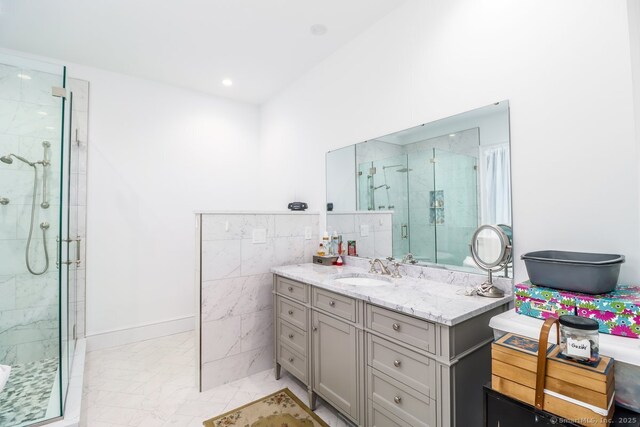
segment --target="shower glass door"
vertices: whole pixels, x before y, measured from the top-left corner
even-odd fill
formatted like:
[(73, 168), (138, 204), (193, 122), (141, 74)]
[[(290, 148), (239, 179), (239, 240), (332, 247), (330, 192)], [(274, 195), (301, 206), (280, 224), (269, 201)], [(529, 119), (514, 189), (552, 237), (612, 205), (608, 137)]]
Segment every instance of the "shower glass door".
[(392, 211), (392, 253), (393, 257), (400, 259), (409, 251), (408, 230), (409, 226), (408, 209), (408, 177), (407, 154), (401, 154), (372, 162), (376, 172), (373, 178), (373, 191), (375, 202), (375, 210), (384, 211)]
[[(66, 217), (62, 215), (64, 199), (62, 195), (63, 169), (65, 100), (58, 88), (65, 87), (65, 67), (6, 55), (0, 55), (0, 364), (11, 368), (6, 384), (0, 391), (0, 424), (4, 427), (25, 426), (47, 422), (62, 416), (64, 398), (68, 381), (68, 362), (67, 309), (60, 301), (67, 296), (68, 278), (65, 269), (57, 269), (62, 253), (57, 237), (63, 235)], [(0, 369), (0, 386), (4, 383), (2, 376)]]
[(478, 225), (478, 200), (477, 157), (460, 154), (434, 148), (434, 185), (430, 195), (430, 220), (435, 225), (436, 255), (437, 263), (450, 265), (463, 266), (465, 259), (469, 256), (468, 245)]

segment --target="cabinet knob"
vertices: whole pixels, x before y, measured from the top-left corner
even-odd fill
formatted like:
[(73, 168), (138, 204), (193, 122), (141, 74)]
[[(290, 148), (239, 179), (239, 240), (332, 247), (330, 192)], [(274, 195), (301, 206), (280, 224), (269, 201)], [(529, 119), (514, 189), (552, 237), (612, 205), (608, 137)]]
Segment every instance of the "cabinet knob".
[(394, 401), (396, 404), (400, 404), (402, 399), (401, 398), (400, 396), (396, 396), (394, 397)]
[(288, 289), (289, 292), (293, 292), (293, 287), (291, 286), (289, 286)]
[(294, 362), (294, 358), (292, 357), (291, 357), (288, 359), (290, 363), (293, 363)]
[(291, 333), (287, 336), (291, 339), (293, 339), (294, 335), (295, 334)]
[(394, 364), (395, 367), (400, 367), (401, 363), (401, 361), (399, 360), (394, 360), (393, 364)]
[(400, 325), (398, 323), (394, 323), (392, 326), (394, 331), (399, 331), (400, 329)]
[(289, 315), (293, 315), (294, 311), (293, 313), (293, 310), (289, 310), (288, 313)]
[(329, 304), (332, 308), (333, 307), (335, 306), (335, 301), (330, 301)]

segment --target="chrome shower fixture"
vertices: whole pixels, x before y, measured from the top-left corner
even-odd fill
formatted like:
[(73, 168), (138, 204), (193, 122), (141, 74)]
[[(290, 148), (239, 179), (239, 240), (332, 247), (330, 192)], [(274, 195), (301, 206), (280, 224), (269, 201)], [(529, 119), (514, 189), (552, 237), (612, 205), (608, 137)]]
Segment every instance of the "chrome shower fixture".
[[(37, 165), (42, 165), (43, 169), (43, 199), (40, 206), (45, 209), (49, 207), (47, 199), (47, 190), (46, 169), (50, 164), (50, 160), (48, 156), (48, 150), (51, 144), (47, 141), (43, 141), (44, 153), (44, 158), (42, 161), (32, 162), (18, 155), (11, 153), (7, 155), (0, 157), (0, 161), (6, 164), (12, 164), (14, 158), (32, 167), (34, 171), (33, 191), (32, 196), (30, 225), (25, 252), (25, 260), (28, 271), (34, 275), (42, 275), (49, 269), (49, 256), (48, 252), (46, 232), (49, 228), (49, 224), (44, 222), (39, 225), (42, 232), (42, 242), (44, 251), (45, 263), (44, 267), (39, 271), (34, 270), (31, 264), (30, 250), (32, 242), (34, 229), (36, 201), (38, 182), (38, 170)], [(0, 203), (4, 205), (9, 203), (9, 199), (3, 199)], [(2, 201), (6, 200), (6, 204)]]
[(2, 205), (4, 206), (9, 204), (10, 202), (10, 200), (9, 199), (4, 197), (0, 197), (0, 205)]
[(42, 199), (40, 206), (44, 209), (49, 209), (50, 205), (48, 201), (48, 190), (47, 169), (50, 165), (50, 151), (51, 143), (48, 141), (42, 141), (43, 149), (43, 159), (41, 163), (43, 168)]
[(13, 161), (12, 157), (17, 159), (29, 165), (30, 166), (35, 167), (36, 164), (42, 164), (42, 162), (31, 162), (26, 159), (25, 158), (15, 154), (11, 153), (9, 154), (4, 156), (0, 158), (0, 161), (7, 164), (11, 164), (14, 162)]
[(409, 172), (413, 170), (404, 166), (406, 165), (398, 164), (397, 165), (393, 165), (383, 166), (383, 170), (389, 168), (395, 168), (400, 167), (400, 169), (397, 169), (396, 172), (403, 173)]

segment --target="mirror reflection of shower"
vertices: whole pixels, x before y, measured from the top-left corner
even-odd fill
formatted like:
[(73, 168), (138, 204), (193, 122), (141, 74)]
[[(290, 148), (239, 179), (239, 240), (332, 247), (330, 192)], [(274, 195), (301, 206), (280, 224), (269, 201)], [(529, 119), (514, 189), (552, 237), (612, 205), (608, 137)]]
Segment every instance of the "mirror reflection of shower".
[(41, 208), (46, 209), (50, 206), (47, 195), (48, 190), (47, 185), (47, 169), (50, 165), (50, 155), (49, 153), (51, 145), (49, 141), (43, 141), (43, 160), (32, 162), (21, 156), (13, 153), (0, 157), (1, 162), (11, 165), (15, 159), (28, 165), (34, 169), (34, 176), (31, 209), (31, 218), (25, 253), (25, 258), (26, 266), (29, 272), (34, 275), (42, 275), (49, 269), (49, 257), (47, 245), (46, 231), (49, 227), (49, 222), (42, 222), (39, 227), (42, 231), (43, 244), (45, 259), (45, 265), (42, 270), (36, 271), (31, 264), (30, 250), (33, 236), (35, 219), (36, 202), (38, 186), (38, 170), (37, 165), (41, 165), (43, 169), (42, 196)]

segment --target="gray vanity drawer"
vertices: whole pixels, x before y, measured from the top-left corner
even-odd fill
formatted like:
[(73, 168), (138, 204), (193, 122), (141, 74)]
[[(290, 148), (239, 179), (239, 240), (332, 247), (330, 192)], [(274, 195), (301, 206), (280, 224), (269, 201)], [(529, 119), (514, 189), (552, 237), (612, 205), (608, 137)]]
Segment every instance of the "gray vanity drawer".
[(435, 426), (436, 418), (436, 406), (435, 401), (402, 384), (390, 377), (370, 367), (368, 369), (368, 397), (374, 404), (388, 411), (410, 425), (417, 427), (422, 427)]
[(379, 337), (371, 334), (367, 334), (368, 356), (368, 365), (415, 389), (428, 397), (435, 399), (436, 383), (436, 363), (425, 356)]
[(357, 307), (356, 300), (345, 296), (334, 293), (324, 289), (313, 287), (312, 306), (330, 313), (347, 320), (355, 322), (357, 318)]
[(289, 297), (295, 299), (304, 303), (308, 302), (308, 285), (289, 279), (278, 276), (276, 276), (276, 290), (279, 294), (288, 296)]
[(412, 427), (412, 426), (369, 400), (368, 405), (368, 426), (373, 427)]
[(435, 328), (432, 323), (379, 307), (371, 305), (367, 305), (367, 327), (372, 330), (380, 333), (430, 353), (435, 353)]
[(307, 359), (293, 350), (283, 343), (279, 343), (277, 349), (277, 358), (279, 363), (289, 372), (306, 384), (308, 383), (307, 366)]
[(283, 319), (279, 317), (277, 328), (280, 342), (284, 343), (305, 357), (308, 355), (307, 346), (307, 333), (302, 330), (301, 329), (290, 324)]
[(303, 305), (279, 296), (277, 298), (277, 313), (279, 318), (283, 319), (306, 332), (308, 330), (307, 325), (307, 316), (306, 309)]

